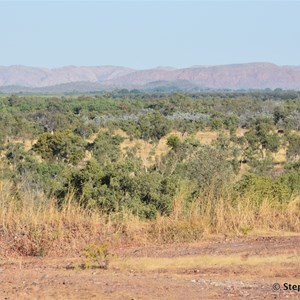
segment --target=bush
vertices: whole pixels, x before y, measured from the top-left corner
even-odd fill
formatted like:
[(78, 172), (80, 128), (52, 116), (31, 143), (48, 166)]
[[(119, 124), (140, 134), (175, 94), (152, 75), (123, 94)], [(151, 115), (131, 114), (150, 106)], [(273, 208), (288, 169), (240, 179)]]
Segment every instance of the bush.
[(59, 131), (52, 134), (48, 132), (42, 134), (35, 145), (34, 145), (33, 149), (45, 159), (52, 162), (57, 161), (73, 164), (77, 163), (84, 157), (85, 151), (85, 144), (82, 138), (67, 130), (68, 131)]
[(270, 177), (257, 175), (253, 174), (247, 174), (249, 175), (244, 175), (242, 179), (238, 182), (237, 182), (235, 186), (235, 190), (240, 193), (241, 196), (249, 196), (253, 201), (253, 205), (258, 208), (264, 200), (268, 200), (273, 202), (282, 204), (287, 203), (291, 200), (291, 190), (280, 177), (275, 180)]
[(167, 139), (167, 144), (170, 148), (171, 147), (172, 150), (176, 150), (178, 147), (180, 143), (180, 139), (176, 136), (173, 135), (171, 136)]

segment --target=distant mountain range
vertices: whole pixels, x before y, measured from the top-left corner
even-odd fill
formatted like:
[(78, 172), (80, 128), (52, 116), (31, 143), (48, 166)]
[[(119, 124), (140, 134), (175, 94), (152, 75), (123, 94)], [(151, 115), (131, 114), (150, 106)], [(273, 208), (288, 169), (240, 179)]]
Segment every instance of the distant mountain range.
[(69, 66), (51, 69), (20, 66), (16, 66), (0, 67), (0, 91), (9, 93), (12, 92), (43, 92), (47, 93), (56, 92), (83, 92), (122, 89), (133, 89), (150, 90), (162, 88), (169, 89), (190, 90), (213, 89), (230, 89), (234, 90), (245, 89), (264, 89), (268, 88), (272, 89), (279, 88), (283, 89), (300, 90), (300, 66), (279, 66), (269, 63), (248, 63), (246, 64), (239, 64), (208, 66), (194, 66), (187, 68), (178, 69), (170, 67), (161, 67), (144, 70), (137, 70), (129, 68), (114, 66), (84, 67)]

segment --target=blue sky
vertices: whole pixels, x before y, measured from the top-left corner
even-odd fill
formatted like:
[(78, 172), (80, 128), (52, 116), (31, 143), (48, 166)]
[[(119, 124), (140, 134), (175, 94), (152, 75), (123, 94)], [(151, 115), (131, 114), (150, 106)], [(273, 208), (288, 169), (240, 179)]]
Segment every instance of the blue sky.
[(58, 67), (66, 65), (88, 66), (103, 65), (120, 65), (141, 69), (162, 66), (186, 67), (194, 65), (208, 65), (253, 62), (271, 62), (281, 65), (300, 65), (300, 2), (278, 1), (235, 1), (231, 2), (225, 1), (181, 1), (140, 1), (132, 2), (124, 1), (100, 1), (40, 1), (28, 2), (0, 1), (0, 65), (13, 65), (18, 64), (43, 67)]

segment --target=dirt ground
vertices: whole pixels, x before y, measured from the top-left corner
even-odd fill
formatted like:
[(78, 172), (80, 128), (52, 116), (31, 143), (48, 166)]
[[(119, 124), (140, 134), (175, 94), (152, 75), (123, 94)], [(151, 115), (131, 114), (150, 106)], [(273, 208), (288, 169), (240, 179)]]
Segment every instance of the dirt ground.
[[(146, 247), (127, 247), (110, 250), (111, 254), (110, 264), (107, 270), (91, 267), (84, 269), (79, 267), (83, 260), (82, 257), (57, 258), (53, 257), (39, 258), (1, 258), (0, 263), (0, 299), (137, 299), (226, 299), (230, 298), (239, 299), (300, 299), (300, 293), (296, 290), (300, 284), (300, 237), (256, 237), (217, 241), (207, 241), (191, 244), (180, 244)], [(273, 286), (277, 282), (280, 286), (280, 290), (273, 291)]]

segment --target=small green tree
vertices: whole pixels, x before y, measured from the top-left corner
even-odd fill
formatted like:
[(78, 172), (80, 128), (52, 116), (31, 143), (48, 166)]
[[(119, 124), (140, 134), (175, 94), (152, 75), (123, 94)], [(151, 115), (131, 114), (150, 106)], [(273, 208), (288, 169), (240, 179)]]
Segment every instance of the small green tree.
[(75, 134), (70, 131), (66, 130), (67, 131), (59, 131), (52, 134), (48, 132), (42, 134), (33, 148), (36, 152), (40, 154), (44, 159), (51, 161), (57, 161), (69, 163), (74, 164), (78, 163), (84, 156), (85, 152), (85, 144), (82, 138)]
[(176, 150), (178, 147), (180, 143), (180, 139), (177, 136), (173, 135), (169, 137), (168, 137), (167, 141), (167, 145), (170, 147), (171, 147), (172, 150)]
[(160, 139), (168, 133), (170, 132), (171, 128), (171, 122), (158, 111), (155, 111), (143, 116), (139, 119), (138, 123), (140, 127), (140, 131), (144, 140), (149, 140), (151, 139), (156, 141)]
[(295, 134), (292, 134), (287, 137), (288, 145), (287, 149), (286, 154), (288, 160), (291, 161), (298, 159), (300, 155), (300, 138), (299, 136)]
[(280, 146), (280, 138), (277, 134), (273, 132), (274, 130), (274, 126), (270, 118), (257, 118), (255, 122), (253, 127), (244, 135), (249, 147), (245, 150), (251, 150), (251, 153), (255, 155), (259, 153), (261, 159), (265, 159), (269, 153), (274, 153), (278, 151)]
[(91, 151), (92, 155), (96, 158), (98, 162), (105, 164), (109, 163), (114, 162), (120, 159), (121, 157), (120, 145), (124, 139), (121, 136), (117, 135), (113, 135), (108, 132), (100, 132), (94, 142), (88, 145), (88, 149)]

